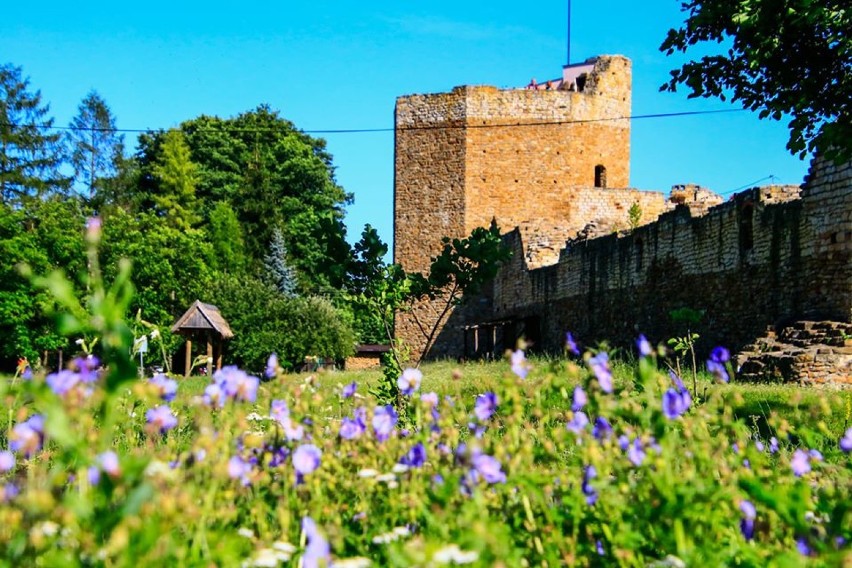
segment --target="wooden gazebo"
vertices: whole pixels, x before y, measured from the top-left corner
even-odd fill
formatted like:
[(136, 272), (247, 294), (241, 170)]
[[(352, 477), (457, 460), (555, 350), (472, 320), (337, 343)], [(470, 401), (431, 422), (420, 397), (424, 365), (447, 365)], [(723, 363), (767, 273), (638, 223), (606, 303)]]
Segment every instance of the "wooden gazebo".
[(212, 375), (214, 359), (218, 371), (222, 366), (223, 341), (233, 338), (233, 333), (216, 306), (196, 300), (191, 306), (177, 321), (170, 330), (186, 337), (186, 346), (185, 377), (189, 376), (192, 365), (192, 342), (193, 338), (205, 339), (207, 347), (207, 368), (208, 376)]

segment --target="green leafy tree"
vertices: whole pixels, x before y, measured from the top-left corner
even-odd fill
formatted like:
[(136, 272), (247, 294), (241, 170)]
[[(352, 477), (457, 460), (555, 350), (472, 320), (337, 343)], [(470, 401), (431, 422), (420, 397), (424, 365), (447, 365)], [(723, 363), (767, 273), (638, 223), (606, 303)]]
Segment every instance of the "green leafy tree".
[(225, 201), (220, 201), (211, 209), (207, 230), (213, 250), (212, 264), (214, 268), (220, 272), (238, 274), (242, 273), (246, 264), (244, 241), (242, 235), (242, 229), (232, 207)]
[(682, 28), (670, 30), (660, 49), (668, 54), (702, 48), (718, 51), (685, 64), (671, 73), (671, 80), (660, 89), (674, 91), (682, 85), (688, 89), (690, 97), (732, 98), (748, 109), (760, 112), (761, 118), (769, 117), (778, 120), (790, 114), (788, 150), (803, 157), (807, 151), (817, 150), (838, 161), (852, 158), (852, 9), (846, 0), (691, 0), (681, 3), (688, 16)]
[(418, 360), (418, 365), (428, 356), (438, 331), (454, 307), (460, 305), (468, 298), (479, 293), (484, 285), (495, 277), (500, 266), (511, 258), (511, 250), (503, 244), (497, 224), (493, 222), (490, 228), (475, 228), (468, 237), (461, 239), (451, 239), (444, 236), (442, 250), (432, 261), (428, 274), (410, 274), (409, 304), (426, 300), (435, 304), (437, 316), (434, 322), (420, 322), (415, 311), (410, 312), (424, 336), (425, 344)]
[(177, 348), (180, 342), (179, 338), (171, 337), (167, 332), (176, 319), (197, 299), (203, 300), (210, 297), (213, 274), (210, 264), (212, 248), (204, 233), (196, 229), (185, 230), (174, 227), (167, 219), (151, 213), (130, 214), (120, 208), (111, 208), (103, 214), (103, 238), (100, 250), (100, 260), (105, 277), (109, 280), (117, 277), (123, 258), (132, 261), (136, 291), (131, 306), (133, 314), (141, 309), (141, 318), (159, 327), (170, 350)]
[(196, 186), (198, 179), (198, 168), (191, 160), (190, 151), (182, 132), (178, 130), (169, 130), (164, 136), (159, 158), (152, 168), (153, 175), (159, 183), (159, 192), (152, 196), (156, 210), (167, 219), (173, 227), (185, 230), (199, 223), (199, 217), (197, 213)]
[(280, 293), (286, 297), (293, 297), (297, 295), (298, 287), (298, 279), (297, 274), (290, 264), (286, 244), (284, 240), (283, 234), (280, 229), (276, 228), (273, 233), (273, 237), (269, 247), (269, 251), (264, 260), (264, 276)]
[(354, 346), (354, 336), (349, 320), (327, 300), (320, 298), (285, 297), (272, 286), (256, 278), (233, 275), (221, 275), (213, 292), (214, 302), (228, 321), (235, 336), (226, 347), (229, 361), (258, 373), (262, 371), (269, 355), (274, 352), (278, 355), (280, 364), (285, 368), (297, 369), (309, 355), (342, 359), (352, 353)]
[[(241, 226), (247, 254), (252, 270), (260, 271), (276, 226), (282, 231), (292, 265), (298, 272), (307, 291), (332, 295), (344, 287), (351, 252), (345, 239), (344, 206), (352, 200), (335, 181), (331, 155), (327, 152), (325, 141), (306, 135), (268, 106), (262, 105), (256, 109), (228, 119), (203, 116), (182, 123), (179, 128), (184, 134), (197, 170), (196, 192), (204, 217), (209, 218), (210, 210), (221, 200), (230, 204)], [(158, 190), (153, 168), (163, 144), (164, 133), (151, 132), (140, 136), (137, 158), (142, 172), (136, 200), (143, 207)]]
[(0, 67), (0, 198), (5, 202), (22, 203), (31, 198), (38, 198), (67, 190), (68, 180), (58, 172), (62, 159), (59, 134), (51, 131), (53, 119), (49, 117), (49, 105), (42, 104), (40, 91), (29, 91), (29, 79), (22, 76), (22, 68), (3, 63)]
[(76, 182), (85, 189), (90, 199), (94, 197), (103, 181), (117, 176), (122, 164), (124, 152), (124, 143), (123, 136), (116, 132), (115, 119), (103, 98), (94, 90), (87, 94), (78, 107), (77, 115), (72, 119), (65, 137), (69, 147), (70, 161), (74, 169)]
[(388, 252), (388, 246), (381, 239), (375, 228), (368, 224), (364, 228), (360, 240), (353, 246), (353, 256), (349, 271), (348, 289), (350, 294), (356, 334), (360, 343), (369, 344), (388, 344), (393, 336), (393, 309), (387, 310), (388, 303), (386, 296), (390, 288), (395, 287), (394, 274), (389, 271), (385, 259)]
[(31, 281), (20, 274), (19, 266), (26, 265), (43, 274), (61, 269), (74, 278), (85, 276), (86, 268), (83, 241), (84, 214), (77, 201), (57, 198), (30, 202), (26, 209), (8, 204), (0, 204), (0, 256), (5, 260), (0, 265), (0, 361), (5, 368), (10, 369), (15, 357), (26, 357), (32, 362), (42, 359), (43, 353), (69, 347), (68, 341), (56, 331), (51, 314), (53, 305), (52, 296), (32, 285)]

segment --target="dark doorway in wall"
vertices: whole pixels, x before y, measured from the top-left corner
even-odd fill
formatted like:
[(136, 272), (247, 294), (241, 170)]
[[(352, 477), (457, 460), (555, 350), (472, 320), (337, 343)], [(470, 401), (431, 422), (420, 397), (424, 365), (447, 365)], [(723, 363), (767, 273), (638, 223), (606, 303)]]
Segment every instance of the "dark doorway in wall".
[(598, 188), (606, 188), (606, 182), (607, 184), (606, 175), (606, 167), (600, 164), (595, 166), (594, 186)]

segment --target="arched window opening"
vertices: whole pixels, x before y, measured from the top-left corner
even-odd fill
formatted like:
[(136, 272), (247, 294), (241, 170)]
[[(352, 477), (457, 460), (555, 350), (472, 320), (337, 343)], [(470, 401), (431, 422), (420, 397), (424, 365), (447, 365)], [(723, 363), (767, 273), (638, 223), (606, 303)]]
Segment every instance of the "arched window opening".
[(594, 186), (598, 188), (606, 188), (606, 167), (602, 165), (596, 165), (595, 167)]

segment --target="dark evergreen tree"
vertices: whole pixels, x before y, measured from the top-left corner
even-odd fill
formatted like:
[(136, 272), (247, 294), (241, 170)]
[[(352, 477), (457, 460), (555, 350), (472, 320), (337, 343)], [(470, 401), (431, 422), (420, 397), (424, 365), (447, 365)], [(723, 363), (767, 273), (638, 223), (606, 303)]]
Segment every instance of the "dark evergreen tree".
[(70, 161), (75, 171), (75, 179), (80, 193), (87, 192), (89, 199), (93, 198), (103, 185), (104, 180), (117, 176), (124, 157), (124, 143), (123, 136), (116, 132), (115, 119), (103, 98), (94, 90), (87, 94), (79, 106), (77, 115), (72, 120), (65, 138), (69, 148)]
[(0, 197), (4, 202), (21, 204), (31, 198), (41, 198), (50, 194), (65, 191), (69, 185), (69, 180), (61, 175), (59, 169), (62, 162), (61, 135), (51, 131), (53, 119), (49, 117), (49, 105), (42, 104), (40, 91), (29, 92), (29, 79), (22, 76), (22, 68), (3, 63), (0, 67)]

